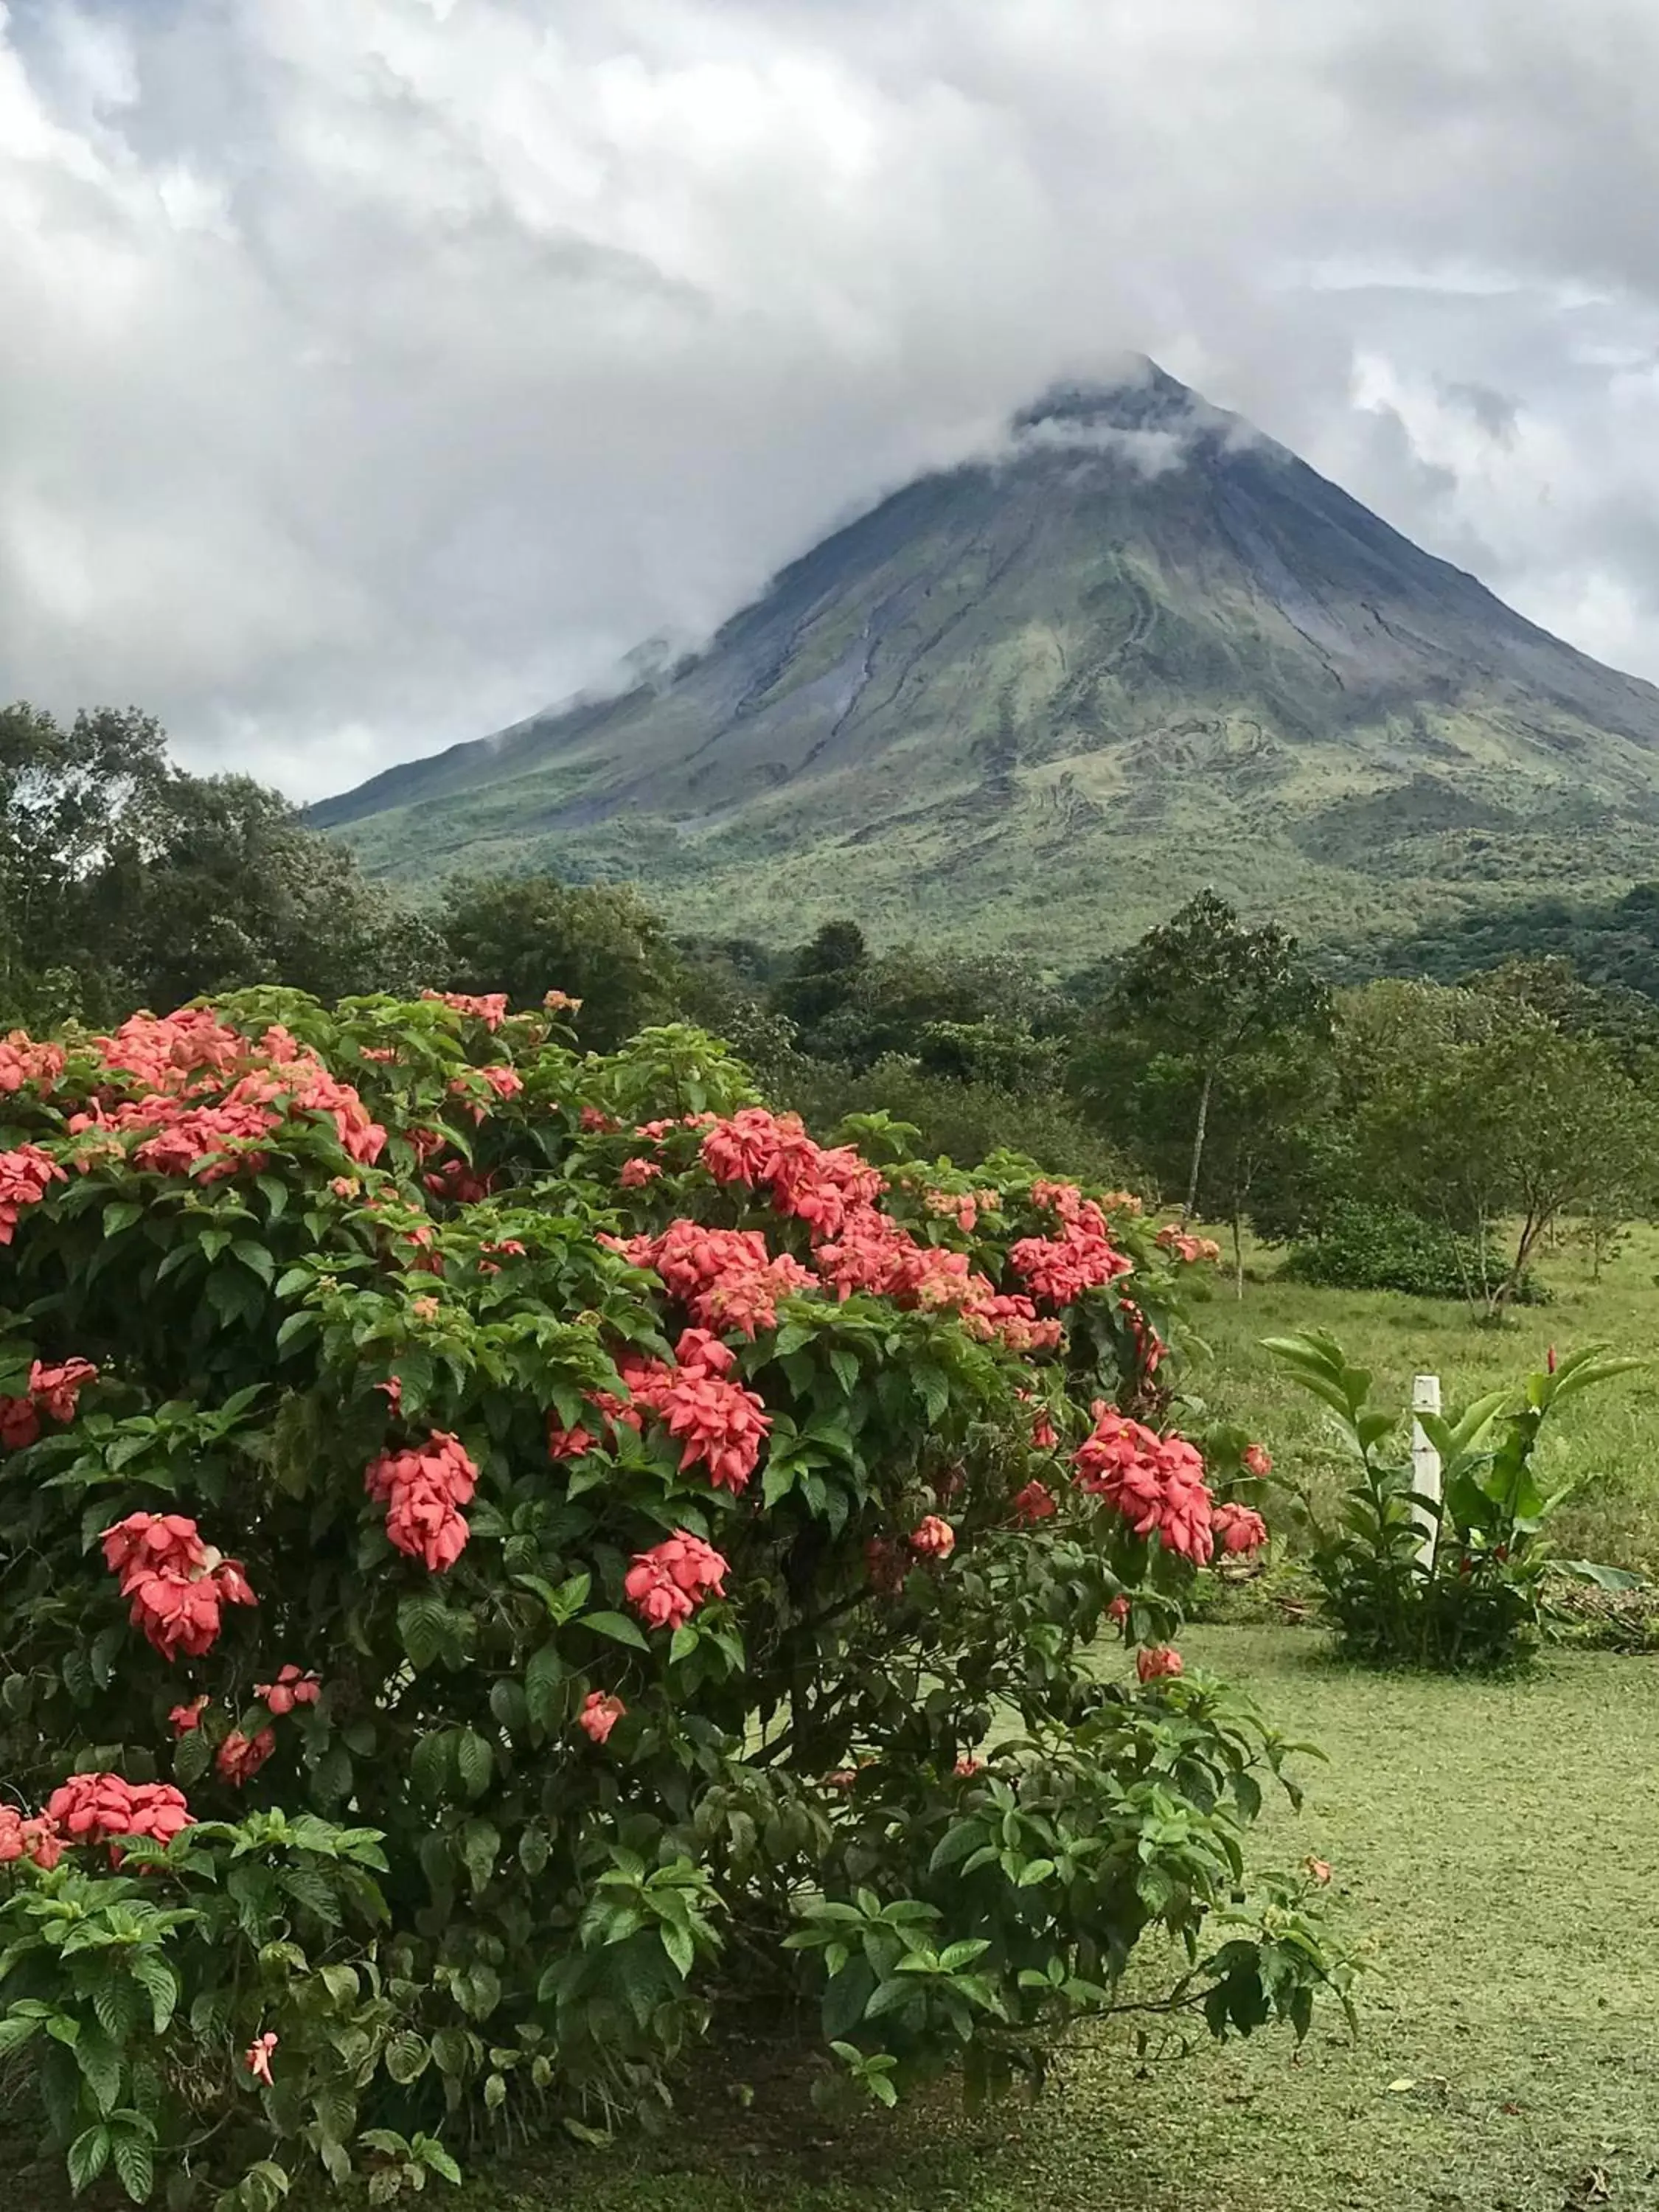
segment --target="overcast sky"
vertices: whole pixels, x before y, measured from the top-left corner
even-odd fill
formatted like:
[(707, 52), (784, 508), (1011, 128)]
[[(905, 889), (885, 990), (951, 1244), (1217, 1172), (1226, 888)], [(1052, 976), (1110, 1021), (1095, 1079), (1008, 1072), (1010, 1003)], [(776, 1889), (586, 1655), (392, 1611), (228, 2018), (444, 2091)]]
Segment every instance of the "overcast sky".
[(1473, 568), (1525, 612), (1612, 662), (1659, 680), (1659, 9), (1642, 0), (9, 0), (0, 25), (0, 699), (144, 704), (162, 716), (189, 765), (239, 765), (309, 798), (398, 759), (491, 730), (603, 675), (641, 638), (702, 632), (835, 522), (921, 466), (969, 451), (1051, 379), (1138, 348), (1282, 439), (1428, 547)]

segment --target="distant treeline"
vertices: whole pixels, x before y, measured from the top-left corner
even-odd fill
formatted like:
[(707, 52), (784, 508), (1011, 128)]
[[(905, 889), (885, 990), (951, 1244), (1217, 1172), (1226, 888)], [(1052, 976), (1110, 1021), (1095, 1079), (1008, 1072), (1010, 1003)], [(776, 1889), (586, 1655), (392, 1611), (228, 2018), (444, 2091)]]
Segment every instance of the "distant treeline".
[(1371, 981), (1338, 982), (1277, 925), (1249, 926), (1219, 897), (1203, 892), (1123, 952), (1070, 975), (1008, 957), (869, 944), (855, 918), (831, 921), (797, 945), (680, 938), (633, 890), (534, 876), (455, 880), (419, 912), (364, 878), (348, 849), (308, 830), (281, 797), (243, 776), (192, 777), (171, 767), (155, 722), (133, 711), (84, 712), (68, 725), (20, 705), (0, 712), (0, 1025), (112, 1024), (131, 1012), (262, 981), (283, 981), (329, 997), (434, 985), (537, 1002), (551, 985), (580, 997), (580, 1036), (600, 1051), (645, 1024), (691, 1020), (720, 1034), (817, 1129), (881, 1113), (915, 1127), (927, 1149), (970, 1165), (1006, 1147), (1057, 1172), (1118, 1182), (1200, 1216), (1302, 1246), (1297, 1264), (1325, 1278), (1464, 1295), (1496, 1307), (1524, 1294), (1539, 1242), (1570, 1216), (1600, 1259), (1626, 1219), (1659, 1206), (1659, 886), (1601, 908), (1536, 902), (1369, 955)]
[(1659, 1003), (1659, 884), (1639, 884), (1613, 901), (1579, 903), (1556, 897), (1529, 900), (1467, 915), (1449, 924), (1328, 957), (1321, 964), (1346, 981), (1386, 975), (1456, 983), (1516, 959), (1560, 958), (1569, 962), (1581, 981), (1615, 994), (1623, 991)]

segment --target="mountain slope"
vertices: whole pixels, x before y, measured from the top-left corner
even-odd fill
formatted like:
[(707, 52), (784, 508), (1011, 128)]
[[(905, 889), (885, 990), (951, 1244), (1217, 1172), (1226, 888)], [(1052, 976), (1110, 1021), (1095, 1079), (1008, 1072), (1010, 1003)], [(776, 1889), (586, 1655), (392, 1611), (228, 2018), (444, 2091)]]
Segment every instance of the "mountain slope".
[(1423, 552), (1304, 464), (1147, 364), (1119, 385), (1060, 389), (1017, 418), (1004, 453), (914, 482), (792, 565), (700, 653), (611, 697), (544, 713), (497, 737), (395, 769), (313, 811), (384, 874), (527, 865), (639, 879), (686, 922), (778, 936), (850, 908), (880, 931), (1000, 942), (1062, 956), (1122, 940), (1206, 880), (1255, 909), (1271, 903), (1320, 936), (1451, 913), (1522, 890), (1604, 890), (1659, 871), (1659, 690), (1604, 668), (1523, 620), (1470, 577)]

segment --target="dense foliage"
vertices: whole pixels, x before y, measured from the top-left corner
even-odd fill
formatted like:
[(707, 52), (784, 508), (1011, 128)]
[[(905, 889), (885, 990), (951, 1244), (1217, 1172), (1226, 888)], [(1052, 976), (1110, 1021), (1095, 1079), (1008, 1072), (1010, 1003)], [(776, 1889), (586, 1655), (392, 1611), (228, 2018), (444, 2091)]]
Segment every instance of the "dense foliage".
[(1323, 1526), (1303, 1495), (1311, 1527), (1310, 1561), (1327, 1618), (1345, 1652), (1370, 1664), (1477, 1670), (1514, 1665), (1535, 1648), (1551, 1573), (1566, 1571), (1609, 1588), (1631, 1588), (1638, 1578), (1586, 1562), (1561, 1563), (1548, 1546), (1547, 1525), (1568, 1493), (1545, 1493), (1533, 1462), (1549, 1419), (1580, 1393), (1642, 1364), (1591, 1346), (1558, 1362), (1553, 1352), (1545, 1371), (1479, 1399), (1455, 1419), (1423, 1411), (1413, 1416), (1440, 1460), (1441, 1496), (1418, 1490), (1403, 1417), (1370, 1406), (1371, 1376), (1350, 1365), (1340, 1345), (1327, 1334), (1314, 1332), (1268, 1342), (1289, 1375), (1327, 1407), (1336, 1436), (1354, 1466), (1336, 1522)]
[[(1279, 1271), (1280, 1279), (1328, 1288), (1394, 1291), (1418, 1297), (1466, 1300), (1483, 1300), (1492, 1290), (1491, 1258), (1473, 1238), (1399, 1207), (1338, 1203), (1331, 1208), (1318, 1237), (1295, 1244)], [(1548, 1291), (1530, 1272), (1523, 1270), (1509, 1293), (1509, 1303), (1520, 1306), (1547, 1303)]]
[(431, 929), (387, 894), (365, 883), (347, 851), (309, 832), (282, 797), (242, 776), (193, 777), (172, 766), (155, 720), (130, 709), (82, 712), (68, 725), (22, 703), (0, 708), (0, 1026), (76, 1016), (98, 1023), (116, 1022), (139, 1006), (168, 1005), (200, 993), (276, 980), (327, 995), (371, 988), (412, 988), (433, 964), (437, 944)]
[[(1166, 2008), (1243, 2032), (1278, 2015), (1303, 2033), (1328, 1967), (1297, 1881), (1249, 1881), (1241, 1846), (1280, 1741), (1222, 1686), (1186, 1674), (1170, 1639), (1197, 1568), (1266, 1540), (1249, 1494), (1267, 1462), (1244, 1434), (1174, 1434), (1177, 1276), (1204, 1248), (1006, 1156), (971, 1176), (914, 1160), (880, 1116), (830, 1150), (761, 1106), (725, 1048), (690, 1029), (649, 1030), (609, 1059), (575, 1048), (562, 994), (516, 1017), (501, 996), (343, 1002), (258, 989), (167, 1018), (0, 1045), (0, 1227), (7, 1290), (0, 1353), (0, 1747), (12, 1808), (0, 1815), (0, 2048), (35, 2068), (49, 2127), (80, 2180), (109, 2166), (135, 2198), (165, 2169), (179, 2194), (215, 2174), (247, 2212), (274, 2203), (297, 2159), (368, 2170), (380, 2197), (448, 2172), (471, 2138), (558, 2112), (586, 2129), (661, 2116), (677, 2062), (731, 2003), (811, 2002), (839, 2075), (889, 2101), (912, 2076), (960, 2062), (976, 2087), (1028, 2071), (1069, 2017), (1108, 2006), (1139, 1942), (1167, 1930), (1184, 1963)], [(1133, 1668), (1095, 1648), (1110, 1622)]]

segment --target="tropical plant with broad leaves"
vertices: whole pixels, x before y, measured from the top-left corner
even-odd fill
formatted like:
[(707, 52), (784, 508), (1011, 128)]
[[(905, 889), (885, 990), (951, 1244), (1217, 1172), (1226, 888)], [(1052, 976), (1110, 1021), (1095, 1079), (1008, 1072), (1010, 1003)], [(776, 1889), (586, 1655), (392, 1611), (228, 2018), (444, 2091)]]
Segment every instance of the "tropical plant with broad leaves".
[[(1577, 1395), (1644, 1364), (1590, 1346), (1471, 1403), (1456, 1419), (1419, 1410), (1410, 1415), (1371, 1406), (1371, 1375), (1352, 1365), (1333, 1336), (1312, 1332), (1266, 1341), (1289, 1376), (1328, 1407), (1332, 1431), (1352, 1465), (1335, 1523), (1322, 1523), (1304, 1488), (1296, 1490), (1311, 1528), (1311, 1566), (1322, 1589), (1325, 1614), (1345, 1650), (1370, 1664), (1478, 1669), (1510, 1665), (1534, 1650), (1547, 1607), (1551, 1577), (1571, 1577), (1610, 1589), (1633, 1589), (1641, 1578), (1619, 1569), (1557, 1558), (1547, 1541), (1547, 1524), (1571, 1488), (1544, 1491), (1534, 1462), (1545, 1426)], [(1407, 1441), (1409, 1419), (1416, 1420), (1441, 1462), (1441, 1496), (1418, 1490)]]

